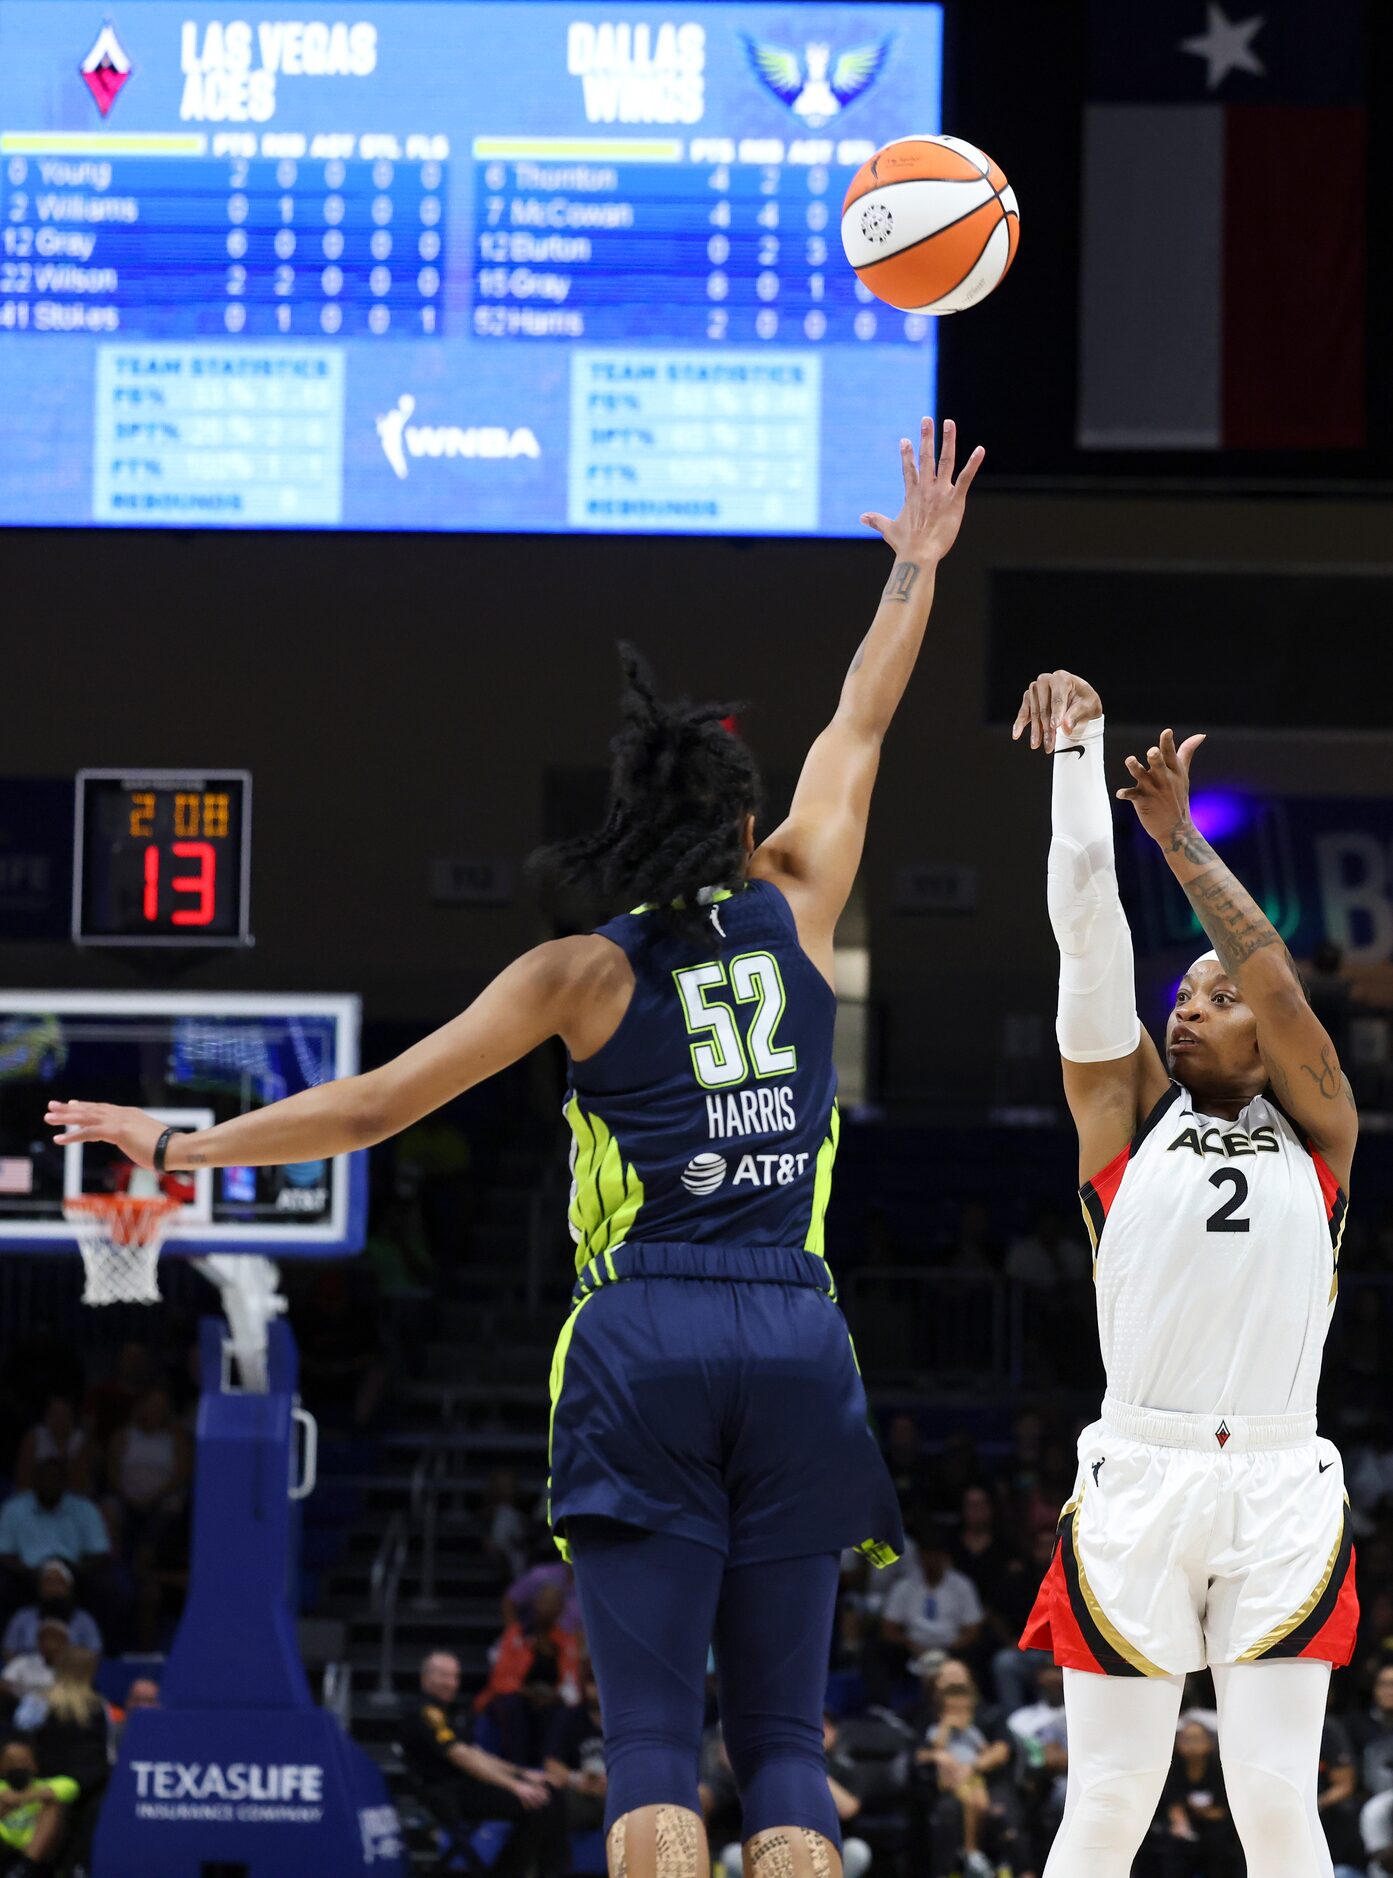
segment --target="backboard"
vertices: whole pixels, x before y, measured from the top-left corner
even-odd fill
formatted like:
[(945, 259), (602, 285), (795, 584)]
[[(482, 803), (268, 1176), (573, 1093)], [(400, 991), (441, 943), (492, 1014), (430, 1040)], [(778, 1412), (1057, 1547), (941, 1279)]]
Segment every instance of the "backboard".
[[(360, 1007), (357, 997), (291, 994), (0, 991), (0, 1253), (74, 1250), (73, 1228), (63, 1219), (63, 1200), (79, 1193), (123, 1190), (130, 1179), (130, 1163), (103, 1143), (56, 1147), (42, 1118), (49, 1099), (65, 1097), (139, 1106), (177, 1126), (207, 1126), (358, 1069)], [(172, 1254), (259, 1253), (272, 1258), (337, 1256), (362, 1250), (366, 1227), (367, 1156), (357, 1153), (288, 1167), (207, 1169), (166, 1177), (164, 1188), (185, 1202), (164, 1248)]]

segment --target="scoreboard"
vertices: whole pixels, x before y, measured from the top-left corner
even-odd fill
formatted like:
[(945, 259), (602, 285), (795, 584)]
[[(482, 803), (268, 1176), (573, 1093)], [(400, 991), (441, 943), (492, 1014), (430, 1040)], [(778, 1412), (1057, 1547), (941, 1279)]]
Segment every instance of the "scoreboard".
[(940, 128), (942, 8), (934, 4), (716, 3), (590, 7), (543, 0), (371, 0), (298, 6), (196, 0), (0, 0), (0, 523), (853, 535), (861, 511), (894, 503), (895, 441), (935, 406), (935, 322), (872, 301), (840, 252), (840, 204), (850, 175), (884, 141)]
[(77, 776), (74, 854), (73, 937), (78, 944), (147, 947), (229, 946), (249, 943), (251, 777), (246, 771), (186, 772), (169, 770), (129, 771), (88, 769)]

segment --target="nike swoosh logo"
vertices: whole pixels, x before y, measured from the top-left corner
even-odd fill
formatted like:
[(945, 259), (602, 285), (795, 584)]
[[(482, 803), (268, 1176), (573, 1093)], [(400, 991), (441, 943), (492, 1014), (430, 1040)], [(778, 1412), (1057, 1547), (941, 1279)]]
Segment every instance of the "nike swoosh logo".
[(1318, 1472), (1322, 1474), (1335, 1464), (1333, 1463), (1318, 1463)]
[(1077, 754), (1081, 756), (1084, 754), (1084, 746), (1058, 746), (1053, 754), (1057, 756), (1061, 754)]

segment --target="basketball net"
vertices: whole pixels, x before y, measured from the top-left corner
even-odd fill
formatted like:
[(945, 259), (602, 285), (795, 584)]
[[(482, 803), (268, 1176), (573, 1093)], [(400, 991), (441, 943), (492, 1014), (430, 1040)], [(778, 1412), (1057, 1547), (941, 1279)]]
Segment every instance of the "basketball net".
[[(158, 1179), (151, 1171), (136, 1168), (126, 1193), (76, 1195), (64, 1200), (64, 1213), (78, 1240), (86, 1273), (83, 1304), (101, 1306), (122, 1303), (159, 1303), (158, 1264), (162, 1246), (181, 1204), (161, 1191)], [(208, 1254), (191, 1261), (219, 1291), (230, 1333), (223, 1343), (228, 1385), (236, 1378), (242, 1389), (262, 1394), (268, 1387), (269, 1324), (287, 1309), (288, 1300), (279, 1292), (279, 1273), (275, 1262), (258, 1254)]]
[(64, 1213), (77, 1238), (85, 1269), (84, 1304), (100, 1306), (121, 1303), (152, 1304), (160, 1300), (157, 1272), (160, 1247), (180, 1203), (164, 1195), (111, 1193), (72, 1196), (64, 1200)]

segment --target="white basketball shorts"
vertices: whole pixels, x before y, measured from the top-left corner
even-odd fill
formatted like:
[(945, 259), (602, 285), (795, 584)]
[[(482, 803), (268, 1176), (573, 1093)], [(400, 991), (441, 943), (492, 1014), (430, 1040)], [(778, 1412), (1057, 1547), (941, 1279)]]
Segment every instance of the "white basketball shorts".
[(1106, 1397), (1102, 1417), (1081, 1434), (1075, 1491), (1061, 1513), (1056, 1550), (1020, 1643), (1023, 1649), (1048, 1649), (1060, 1666), (1113, 1675), (1179, 1675), (1204, 1667), (1283, 1657), (1307, 1657), (1343, 1666), (1352, 1654), (1358, 1618), (1354, 1558), (1340, 1455), (1332, 1443), (1317, 1436), (1315, 1415), (1256, 1417), (1181, 1414), (1138, 1408)]

